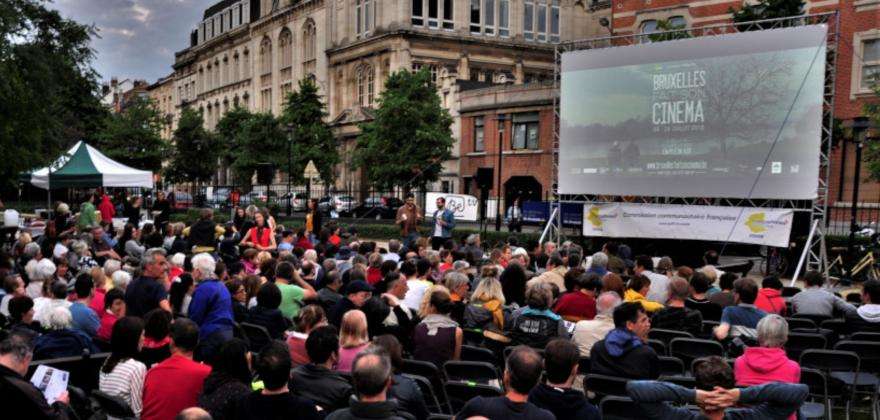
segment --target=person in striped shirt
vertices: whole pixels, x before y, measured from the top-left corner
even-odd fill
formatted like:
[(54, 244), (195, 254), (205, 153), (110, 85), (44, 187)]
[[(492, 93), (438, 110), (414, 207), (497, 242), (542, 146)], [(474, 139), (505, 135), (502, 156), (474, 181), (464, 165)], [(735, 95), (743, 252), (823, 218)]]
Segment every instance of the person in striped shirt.
[(99, 390), (108, 394), (119, 397), (130, 406), (136, 417), (140, 416), (142, 409), (142, 400), (144, 381), (146, 374), (146, 367), (142, 362), (135, 360), (143, 344), (143, 337), (144, 325), (142, 319), (135, 317), (125, 317), (118, 320), (113, 326), (111, 337), (111, 346), (112, 352), (103, 365), (99, 374)]

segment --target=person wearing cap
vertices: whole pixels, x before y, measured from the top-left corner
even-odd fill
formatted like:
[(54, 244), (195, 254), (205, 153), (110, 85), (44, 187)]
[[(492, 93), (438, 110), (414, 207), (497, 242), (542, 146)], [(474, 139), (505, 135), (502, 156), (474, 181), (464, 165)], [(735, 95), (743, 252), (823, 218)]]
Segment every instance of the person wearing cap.
[(331, 308), (328, 317), (329, 323), (339, 328), (341, 324), (344, 314), (350, 310), (355, 309), (360, 309), (371, 297), (374, 289), (365, 280), (354, 280), (344, 287), (345, 293), (344, 297)]

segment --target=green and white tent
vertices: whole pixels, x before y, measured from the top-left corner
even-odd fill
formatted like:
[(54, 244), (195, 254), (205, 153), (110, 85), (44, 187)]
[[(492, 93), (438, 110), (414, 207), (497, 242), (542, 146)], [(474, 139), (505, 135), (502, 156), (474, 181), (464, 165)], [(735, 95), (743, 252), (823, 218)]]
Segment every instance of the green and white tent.
[(132, 187), (153, 188), (153, 172), (131, 168), (109, 158), (83, 141), (78, 141), (68, 152), (61, 156), (49, 167), (42, 168), (22, 175), (22, 181), (28, 182), (41, 189), (112, 187)]

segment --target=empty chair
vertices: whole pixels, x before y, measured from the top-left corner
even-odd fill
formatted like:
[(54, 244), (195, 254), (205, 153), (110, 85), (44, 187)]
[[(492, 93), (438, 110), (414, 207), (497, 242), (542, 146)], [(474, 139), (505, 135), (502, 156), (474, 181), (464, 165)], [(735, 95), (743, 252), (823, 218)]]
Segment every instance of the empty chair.
[(682, 360), (686, 366), (690, 366), (693, 360), (701, 357), (712, 356), (724, 356), (724, 350), (722, 345), (716, 341), (690, 338), (675, 338), (670, 342), (669, 349), (670, 356), (676, 357)]
[(856, 332), (848, 337), (848, 341), (857, 341), (876, 342), (880, 343), (880, 333), (862, 332)]
[(809, 349), (825, 349), (827, 344), (825, 336), (818, 333), (790, 332), (785, 346), (785, 350), (788, 357), (793, 360), (798, 360), (803, 351)]
[(644, 419), (646, 417), (631, 398), (622, 396), (605, 396), (599, 404), (599, 409), (603, 420), (627, 420)]
[(791, 318), (808, 319), (814, 322), (818, 326), (823, 322), (832, 318), (831, 316), (815, 314), (796, 313), (791, 316)]
[(871, 397), (872, 405), (872, 413), (876, 410), (878, 398), (878, 389), (880, 389), (880, 349), (880, 342), (858, 341), (845, 340), (840, 342), (835, 345), (834, 350), (852, 352), (858, 355), (860, 361), (858, 373), (855, 377), (852, 372), (832, 372), (831, 377), (855, 388), (855, 393)]
[(657, 339), (663, 342), (668, 346), (670, 341), (676, 338), (694, 338), (694, 336), (687, 332), (674, 330), (660, 329), (651, 329), (649, 332), (649, 339)]
[(834, 375), (839, 374), (844, 377), (849, 376), (856, 381), (859, 375), (860, 363), (859, 357), (856, 353), (849, 351), (808, 349), (801, 353), (799, 363), (802, 369), (807, 368), (815, 369), (823, 373), (829, 379), (828, 390), (828, 398), (830, 401), (841, 400), (846, 400), (847, 405), (846, 409), (849, 410), (849, 402), (853, 400), (855, 387), (847, 386), (846, 389), (841, 389), (841, 385), (845, 385), (845, 381)]
[(805, 401), (802, 405), (800, 411), (805, 419), (826, 418), (831, 419), (830, 405), (828, 403), (828, 384), (826, 376), (818, 370), (807, 368), (801, 368), (801, 374), (800, 383), (809, 386), (809, 401)]
[(668, 356), (659, 356), (660, 364), (660, 375), (685, 375), (685, 367), (684, 362), (680, 359), (676, 357)]
[(585, 391), (589, 391), (595, 394), (597, 399), (608, 395), (621, 396), (627, 396), (626, 385), (628, 381), (627, 379), (597, 374), (589, 374), (584, 377), (583, 387)]
[(441, 371), (437, 366), (430, 362), (408, 359), (404, 359), (401, 373), (422, 376), (428, 380), (433, 388), (440, 391), (437, 397), (441, 405), (444, 404), (449, 404), (445, 397), (443, 384), (444, 380)]
[(785, 318), (788, 323), (790, 331), (801, 330), (810, 330), (810, 332), (815, 332), (818, 328), (815, 322), (810, 319), (804, 318)]
[(484, 348), (468, 345), (461, 345), (461, 354), (460, 359), (464, 361), (474, 361), (490, 363), (497, 363), (497, 357), (492, 351)]
[(263, 326), (245, 322), (240, 324), (243, 332), (247, 338), (249, 345), (250, 352), (259, 352), (264, 346), (272, 341), (272, 338), (267, 328)]
[(129, 405), (120, 397), (110, 395), (99, 390), (94, 390), (91, 395), (92, 397), (106, 416), (127, 420), (131, 419), (132, 420), (136, 419), (137, 417)]
[(484, 362), (460, 361), (447, 361), (442, 368), (447, 381), (464, 381), (473, 382), (481, 384), (489, 384), (501, 387), (501, 382), (500, 375), (493, 364)]
[(829, 342), (830, 345), (843, 335), (847, 333), (847, 327), (844, 319), (829, 319), (824, 321), (820, 325), (821, 330), (827, 330), (832, 332), (832, 342)]
[(449, 381), (443, 385), (453, 413), (459, 412), (468, 401), (477, 396), (486, 397), (495, 397), (502, 396), (503, 392), (501, 388), (494, 386), (461, 381)]
[(430, 413), (442, 414), (445, 413), (451, 413), (451, 409), (446, 405), (441, 404), (437, 394), (445, 392), (442, 388), (437, 390), (432, 386), (430, 380), (420, 375), (404, 374), (403, 375), (414, 380), (419, 387), (425, 400), (426, 407)]
[(659, 355), (664, 355), (668, 354), (667, 349), (666, 343), (658, 339), (648, 339), (648, 345)]

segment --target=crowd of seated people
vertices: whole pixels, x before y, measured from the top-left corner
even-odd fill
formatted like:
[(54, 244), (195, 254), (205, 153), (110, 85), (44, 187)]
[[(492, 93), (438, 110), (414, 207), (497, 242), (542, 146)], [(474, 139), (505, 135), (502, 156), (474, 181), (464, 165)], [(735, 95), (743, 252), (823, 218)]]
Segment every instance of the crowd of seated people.
[[(705, 267), (675, 266), (669, 257), (633, 256), (630, 247), (611, 241), (592, 254), (574, 243), (523, 244), (514, 239), (495, 248), (484, 248), (478, 235), (448, 240), (435, 252), (426, 237), (405, 246), (395, 239), (385, 247), (329, 224), (315, 231), (282, 227), (263, 209), (244, 209), (228, 226), (214, 222), (211, 210), (205, 209), (191, 226), (168, 222), (149, 231), (128, 223), (116, 236), (111, 225), (85, 226), (54, 238), (55, 243), (16, 246), (17, 254), (0, 256), (4, 295), (0, 299), (0, 400), (6, 401), (5, 389), (32, 405), (22, 409), (51, 418), (65, 418), (67, 397), (51, 405), (24, 380), (30, 362), (100, 354), (106, 358), (94, 374), (99, 390), (122, 401), (140, 419), (168, 419), (186, 413), (220, 419), (279, 418), (400, 418), (424, 420), (439, 407), (430, 403), (442, 384), (432, 383), (434, 396), (409, 374), (409, 359), (433, 366), (442, 378), (446, 363), (472, 359), (473, 345), (491, 349), (499, 374), (499, 397), (476, 397), (462, 405), (457, 418), (600, 418), (593, 394), (580, 389), (584, 372), (630, 380), (630, 397), (653, 418), (691, 418), (665, 402), (697, 404), (707, 414), (745, 410), (789, 417), (803, 400), (798, 362), (786, 357), (787, 316), (802, 314), (844, 318), (845, 332), (880, 331), (880, 281), (865, 281), (858, 307), (827, 290), (822, 273), (807, 272), (803, 291), (785, 299), (778, 276), (757, 280), (717, 269), (717, 253), (707, 253)], [(658, 328), (719, 342), (729, 356), (739, 355), (732, 367), (711, 358), (694, 365), (697, 391), (660, 382), (662, 352), (650, 338)], [(752, 404), (752, 409), (734, 408), (736, 402)], [(42, 245), (50, 246), (53, 253), (43, 256)]]

